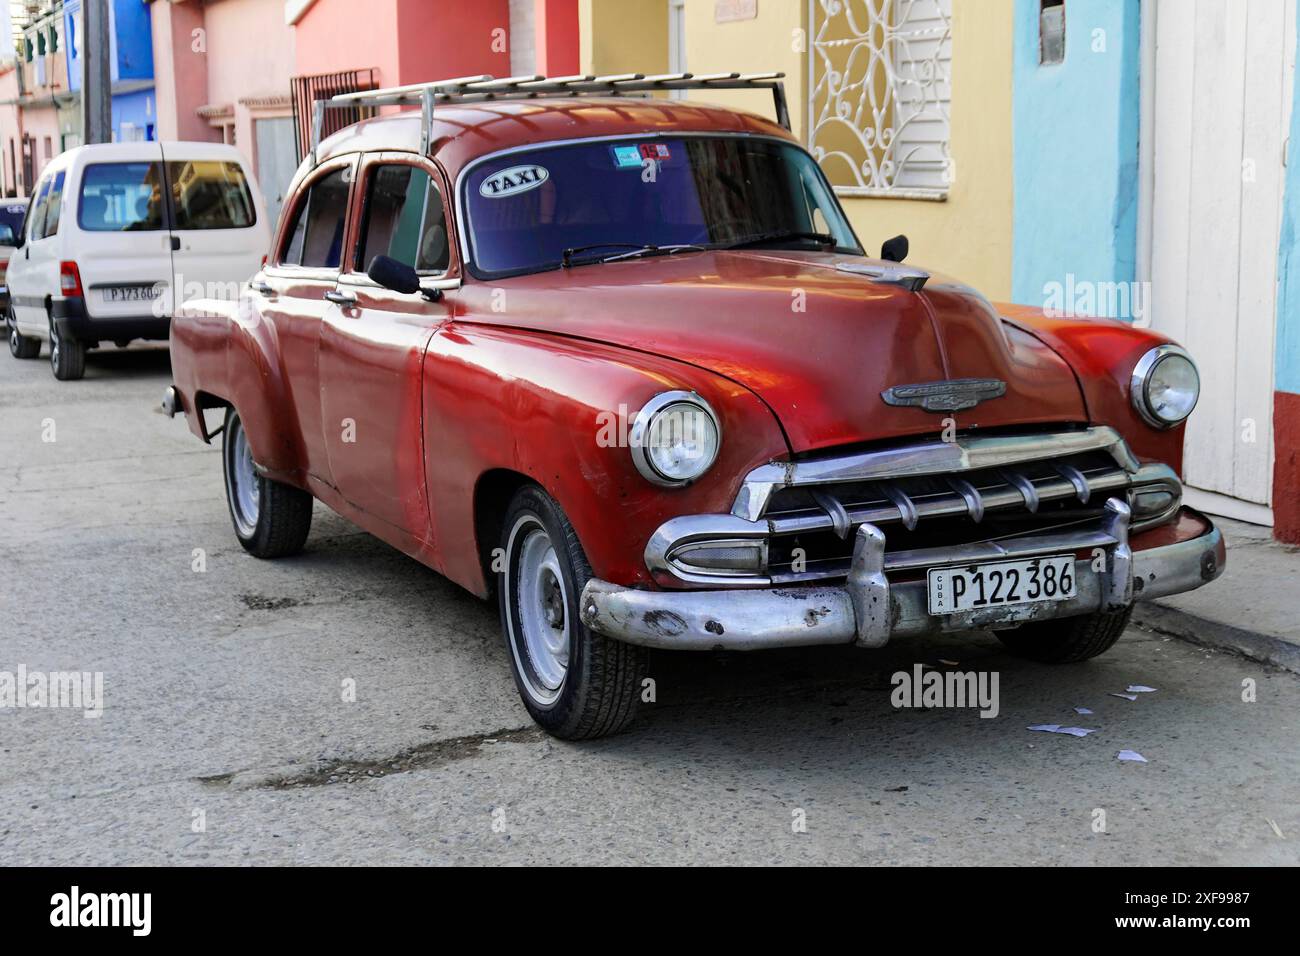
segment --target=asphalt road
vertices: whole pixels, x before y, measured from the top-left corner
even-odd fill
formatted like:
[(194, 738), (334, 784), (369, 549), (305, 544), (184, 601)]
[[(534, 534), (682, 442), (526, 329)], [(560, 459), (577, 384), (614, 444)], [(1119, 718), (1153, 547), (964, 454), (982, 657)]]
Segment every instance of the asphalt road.
[[(305, 554), (270, 564), (245, 555), (233, 536), (224, 504), (219, 453), (153, 410), (170, 378), (165, 350), (92, 353), (84, 382), (56, 383), (45, 361), (0, 361), (0, 671), (103, 671), (105, 709), (97, 720), (67, 709), (0, 709), (0, 862), (7, 864), (476, 863), (1275, 864), (1300, 862), (1300, 688), (1296, 676), (1132, 629), (1110, 654), (1088, 664), (1051, 668), (1011, 659), (991, 637), (900, 643), (875, 653), (844, 648), (729, 656), (659, 654), (651, 664), (658, 699), (630, 734), (583, 745), (548, 740), (531, 725), (511, 682), (494, 606), (485, 605), (319, 506)], [(1000, 714), (984, 720), (972, 709), (896, 710), (890, 702), (892, 672), (944, 662), (999, 674)], [(1040, 722), (1099, 728), (1085, 739), (1029, 731)], [(1108, 695), (1136, 682), (1158, 688), (1132, 702)], [(1148, 763), (1119, 762), (1120, 749), (1138, 750)], [(1257, 700), (1241, 700), (1245, 678), (1255, 681)], [(195, 549), (202, 549), (207, 570), (195, 571)], [(807, 832), (792, 832), (801, 810)]]

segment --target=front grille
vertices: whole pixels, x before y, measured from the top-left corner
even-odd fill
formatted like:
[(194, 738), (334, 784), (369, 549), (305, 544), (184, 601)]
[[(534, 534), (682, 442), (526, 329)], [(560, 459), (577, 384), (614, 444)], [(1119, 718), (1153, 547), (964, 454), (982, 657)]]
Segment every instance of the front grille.
[[(884, 540), (884, 572), (894, 575), (915, 573), (937, 565), (993, 560), (1008, 553), (1047, 547), (1063, 552), (1116, 545), (1115, 514), (1123, 512), (1124, 535), (1172, 520), (1181, 505), (1181, 483), (1165, 464), (1137, 462), (1118, 432), (1106, 426), (1064, 431), (968, 435), (949, 442), (931, 440), (763, 464), (746, 475), (729, 515), (681, 515), (662, 524), (646, 545), (646, 565), (659, 583), (671, 587), (758, 587), (844, 579), (848, 575), (859, 528), (869, 524)], [(1107, 508), (1110, 499), (1120, 499), (1118, 508)]]
[(890, 554), (984, 542), (1099, 524), (1107, 498), (1128, 488), (1130, 477), (1108, 452), (1096, 451), (1069, 456), (954, 474), (937, 474), (895, 479), (781, 488), (773, 493), (763, 517), (770, 523), (768, 574), (774, 584), (845, 577), (848, 571), (857, 526), (872, 523), (885, 533), (887, 561)]

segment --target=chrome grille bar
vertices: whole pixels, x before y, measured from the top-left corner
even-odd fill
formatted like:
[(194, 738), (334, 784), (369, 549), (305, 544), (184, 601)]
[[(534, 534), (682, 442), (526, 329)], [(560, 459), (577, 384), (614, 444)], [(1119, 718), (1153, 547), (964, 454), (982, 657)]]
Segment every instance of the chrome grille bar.
[[(900, 494), (910, 507), (913, 524), (909, 526), (898, 503), (891, 498), (888, 504), (851, 506), (842, 504), (852, 525), (903, 523), (911, 530), (920, 519), (966, 515), (978, 522), (990, 511), (1025, 507), (1025, 490), (1008, 484), (1000, 488), (978, 490), (962, 479), (949, 477), (949, 482), (966, 486), (967, 494), (959, 490), (913, 498)], [(806, 511), (771, 514), (766, 520), (773, 535), (796, 534), (835, 528), (834, 521), (826, 511)], [(1034, 482), (1025, 477), (1024, 482), (1032, 484), (1035, 502), (1055, 500), (1077, 496), (1077, 491), (1073, 483), (1063, 478), (1051, 478)], [(1102, 494), (1121, 491), (1128, 487), (1130, 479), (1126, 472), (1116, 469), (1083, 477), (1091, 494)], [(831, 493), (829, 488), (817, 489), (823, 495)]]

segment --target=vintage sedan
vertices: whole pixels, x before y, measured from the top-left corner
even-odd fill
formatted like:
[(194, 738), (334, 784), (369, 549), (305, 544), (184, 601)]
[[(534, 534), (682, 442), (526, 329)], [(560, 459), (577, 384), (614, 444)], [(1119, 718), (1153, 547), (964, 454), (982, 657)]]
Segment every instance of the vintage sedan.
[(872, 648), (917, 635), (991, 628), (1012, 652), (1045, 662), (1078, 662), (1106, 651), (1123, 632), (1135, 601), (1197, 588), (1223, 572), (1225, 543), (1210, 519), (1181, 504), (1182, 427), (1200, 387), (1193, 359), (1161, 335), (1123, 322), (1049, 318), (1040, 309), (994, 304), (963, 283), (904, 263), (903, 242), (889, 241), (878, 259), (866, 254), (818, 165), (785, 126), (744, 111), (630, 95), (658, 88), (750, 85), (771, 90), (785, 120), (779, 77), (469, 79), (339, 98), (321, 107), (373, 105), (416, 104), (422, 108), (362, 121), (318, 142), (296, 175), (269, 258), (237, 301), (191, 300), (172, 324), (174, 382), (163, 403), (206, 442), (221, 434), (227, 501), (238, 540), (258, 558), (286, 557), (305, 547), (315, 499), (482, 598), (496, 593), (511, 667), (525, 706), (542, 728), (565, 739), (601, 736), (627, 727), (645, 695), (647, 649), (751, 649), (840, 644)]

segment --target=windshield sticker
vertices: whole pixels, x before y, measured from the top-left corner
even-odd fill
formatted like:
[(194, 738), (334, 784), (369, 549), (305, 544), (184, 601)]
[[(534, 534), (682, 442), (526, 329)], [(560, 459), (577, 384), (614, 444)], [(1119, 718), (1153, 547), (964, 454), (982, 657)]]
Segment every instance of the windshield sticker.
[(539, 186), (549, 178), (549, 172), (545, 167), (537, 165), (525, 165), (507, 168), (485, 179), (479, 188), (480, 195), (486, 198), (502, 198), (531, 190)]
[(640, 153), (636, 146), (628, 145), (621, 145), (610, 148), (617, 168), (640, 168), (642, 163)]
[(667, 160), (670, 156), (670, 152), (668, 146), (662, 143), (649, 143), (640, 145), (640, 154), (643, 159), (652, 160)]

